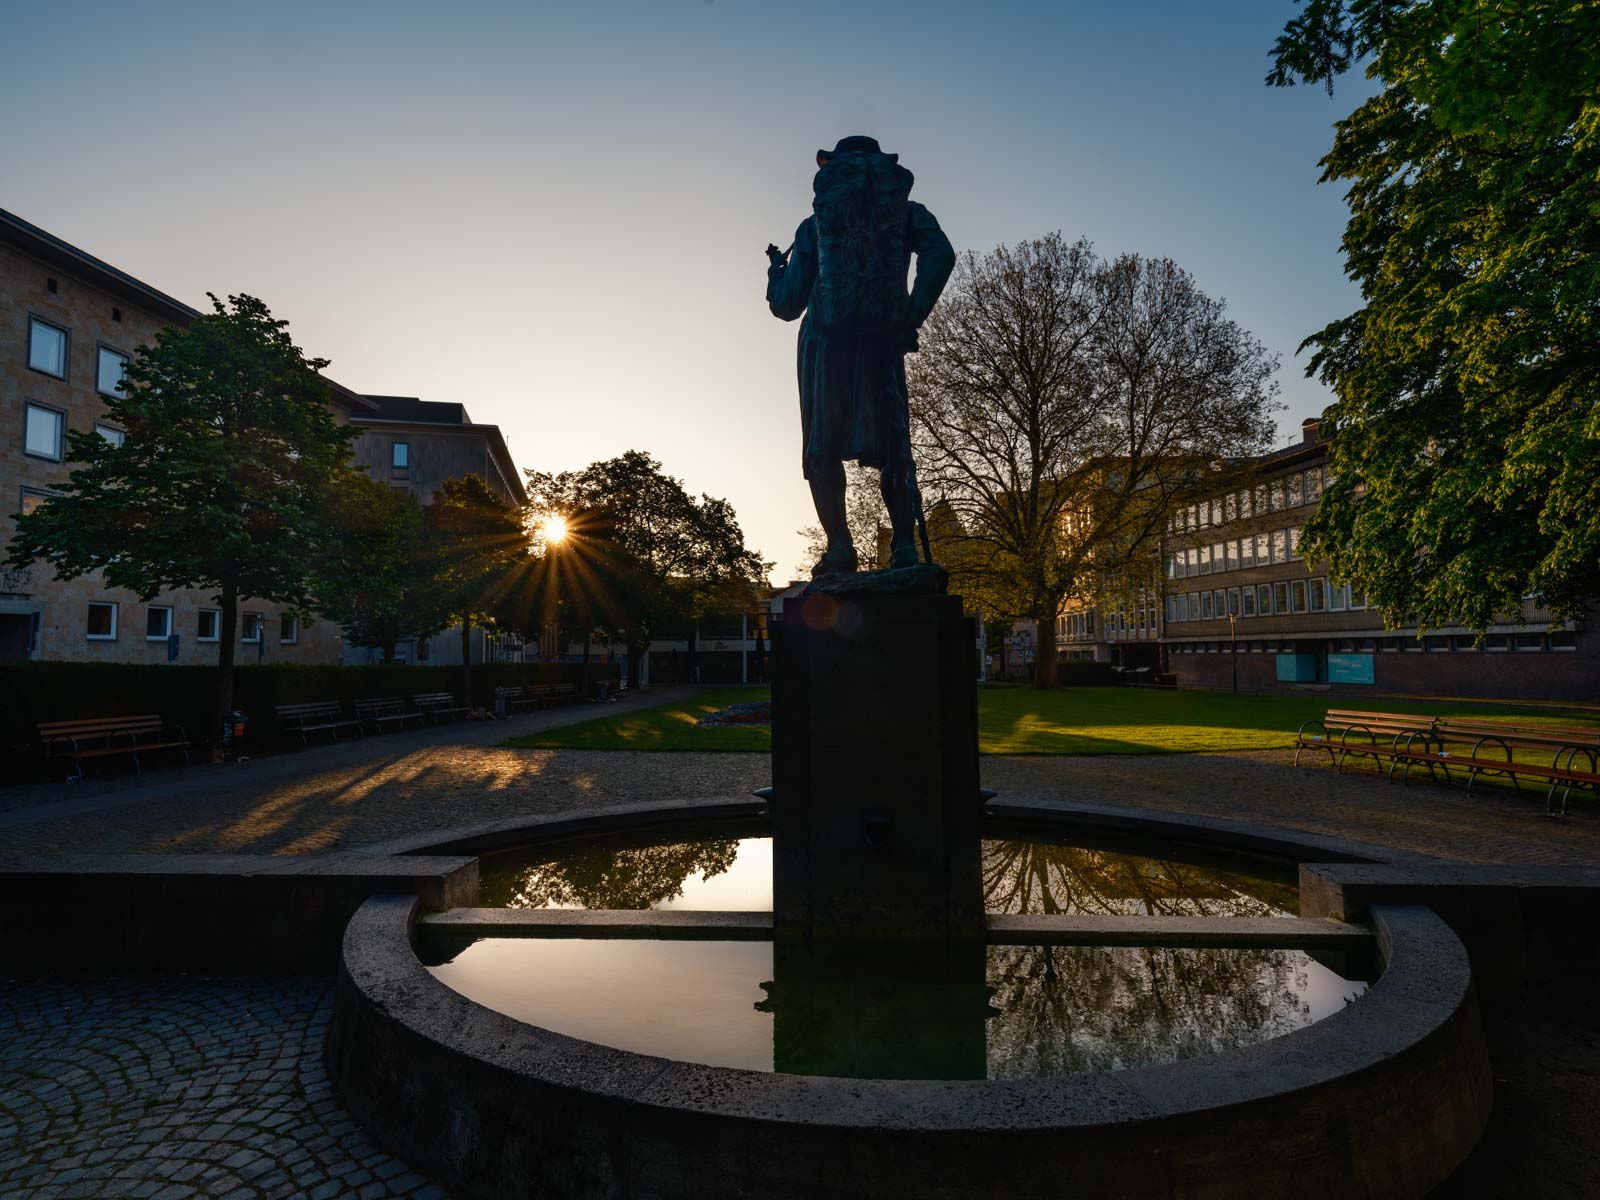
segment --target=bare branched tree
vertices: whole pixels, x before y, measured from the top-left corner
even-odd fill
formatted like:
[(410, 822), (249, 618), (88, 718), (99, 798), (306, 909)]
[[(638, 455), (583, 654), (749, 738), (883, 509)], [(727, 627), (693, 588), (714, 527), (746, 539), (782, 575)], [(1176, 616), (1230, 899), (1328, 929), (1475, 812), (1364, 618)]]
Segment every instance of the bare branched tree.
[(948, 504), (959, 519), (963, 546), (950, 564), (964, 593), (979, 595), (991, 616), (1037, 622), (1036, 686), (1056, 686), (1054, 622), (1063, 600), (1152, 557), (1173, 506), (1218, 483), (1212, 470), (1266, 449), (1272, 442), (1276, 360), (1171, 260), (1126, 255), (1106, 263), (1086, 240), (1070, 243), (1054, 235), (962, 259), (940, 305), (922, 329), (922, 352), (909, 362), (912, 429), (925, 495)]

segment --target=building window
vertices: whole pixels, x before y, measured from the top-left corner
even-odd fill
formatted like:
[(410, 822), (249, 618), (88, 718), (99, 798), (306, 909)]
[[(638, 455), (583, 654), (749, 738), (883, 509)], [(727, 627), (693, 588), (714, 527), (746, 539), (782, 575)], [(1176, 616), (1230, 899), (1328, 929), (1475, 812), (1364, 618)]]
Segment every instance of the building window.
[(1256, 587), (1258, 615), (1271, 615), (1273, 611), (1273, 587), (1269, 584), (1260, 584)]
[(1290, 604), (1290, 591), (1288, 582), (1278, 582), (1273, 585), (1273, 611), (1280, 615), (1287, 614), (1291, 611)]
[(1309, 611), (1314, 612), (1323, 612), (1327, 609), (1325, 580), (1321, 578), (1314, 578), (1307, 582)]
[(1237, 570), (1240, 566), (1240, 548), (1238, 540), (1230, 540), (1225, 547), (1227, 566), (1227, 570)]
[(1284, 508), (1285, 490), (1284, 480), (1279, 478), (1271, 481), (1269, 486), (1270, 506), (1271, 511), (1276, 512), (1280, 511)]
[(165, 640), (172, 631), (173, 609), (169, 606), (152, 605), (147, 607), (147, 640)]
[(246, 612), (241, 615), (240, 634), (240, 641), (250, 643), (257, 643), (261, 641), (264, 622), (263, 614), (256, 612)]
[(30, 368), (61, 379), (67, 378), (69, 334), (66, 330), (35, 317), (30, 319), (29, 360)]
[(1180, 622), (1186, 622), (1190, 619), (1189, 612), (1189, 598), (1187, 593), (1176, 596), (1176, 614), (1175, 619)]
[(1538, 651), (1542, 649), (1542, 635), (1535, 633), (1518, 633), (1513, 636), (1513, 648), (1518, 651)]
[(1250, 506), (1251, 500), (1251, 490), (1247, 488), (1242, 490), (1238, 493), (1237, 502), (1238, 514), (1242, 520), (1251, 516)]
[(1202, 619), (1212, 619), (1214, 616), (1214, 593), (1210, 591), (1200, 592), (1200, 610)]
[(95, 430), (104, 440), (117, 447), (121, 447), (125, 441), (125, 435), (124, 431), (102, 423), (96, 423)]
[(280, 643), (292, 644), (298, 641), (298, 617), (288, 614), (281, 614), (280, 619)]
[(1256, 603), (1257, 597), (1257, 589), (1251, 585), (1242, 589), (1241, 600), (1241, 615), (1245, 617), (1255, 616), (1257, 611)]
[(1290, 582), (1290, 612), (1295, 613), (1303, 613), (1307, 611), (1306, 580), (1295, 580)]
[(1424, 643), (1425, 650), (1435, 652), (1448, 652), (1451, 648), (1452, 639), (1448, 636), (1436, 635), (1430, 635), (1425, 638)]
[(1185, 554), (1187, 565), (1186, 576), (1193, 577), (1199, 574), (1198, 557), (1198, 549), (1194, 547), (1190, 547), (1186, 549)]
[(1215, 526), (1219, 526), (1223, 524), (1223, 505), (1220, 497), (1214, 498), (1210, 501), (1211, 524)]
[(1203, 546), (1198, 549), (1200, 566), (1199, 573), (1202, 575), (1207, 575), (1211, 573), (1213, 568), (1211, 554), (1211, 550), (1209, 546)]
[(1328, 588), (1328, 606), (1330, 611), (1344, 611), (1348, 606), (1349, 585), (1330, 584)]
[(59, 410), (28, 402), (26, 406), (25, 449), (26, 455), (60, 461), (62, 457), (62, 444), (65, 425), (65, 414)]
[(128, 356), (104, 346), (99, 346), (97, 358), (97, 389), (101, 394), (120, 397), (124, 395), (123, 385), (125, 373), (130, 360)]
[(1352, 587), (1349, 591), (1349, 606), (1350, 610), (1363, 610), (1368, 607), (1364, 593), (1354, 591)]
[(1239, 516), (1237, 493), (1229, 492), (1225, 498), (1225, 510), (1224, 515), (1225, 521), (1230, 522), (1237, 520)]
[(1303, 477), (1299, 472), (1286, 477), (1286, 503), (1289, 508), (1298, 507), (1302, 502), (1302, 489)]
[(409, 443), (404, 441), (394, 441), (391, 446), (391, 476), (399, 478), (407, 478), (409, 473)]
[(19, 510), (22, 515), (26, 515), (35, 511), (49, 499), (49, 493), (24, 487), (21, 492)]
[(1264, 566), (1270, 564), (1270, 535), (1266, 533), (1255, 534), (1255, 565)]
[(1296, 526), (1288, 529), (1288, 536), (1289, 556), (1290, 560), (1300, 560), (1301, 556), (1300, 547), (1301, 527)]
[(1227, 610), (1230, 615), (1237, 616), (1241, 615), (1241, 597), (1239, 588), (1230, 588), (1227, 593)]
[(1306, 473), (1305, 482), (1305, 503), (1310, 504), (1320, 500), (1322, 489), (1322, 480), (1321, 469), (1312, 469)]
[(1279, 529), (1271, 532), (1271, 562), (1276, 565), (1288, 561), (1287, 530)]
[(197, 614), (197, 640), (201, 642), (220, 642), (220, 611), (215, 609), (200, 609)]
[(1576, 630), (1553, 630), (1548, 635), (1548, 646), (1551, 651), (1576, 651)]
[(1241, 567), (1248, 568), (1255, 565), (1255, 538), (1252, 536), (1241, 539), (1239, 543), (1240, 563)]
[(1214, 543), (1212, 546), (1212, 554), (1213, 572), (1218, 573), (1223, 572), (1226, 568), (1224, 545), (1223, 543)]
[(1203, 528), (1208, 526), (1210, 522), (1210, 508), (1208, 502), (1201, 502), (1198, 506), (1198, 512), (1199, 516), (1198, 525)]
[(87, 621), (87, 636), (89, 640), (115, 640), (117, 636), (118, 614), (118, 604), (114, 602), (90, 602), (88, 606)]

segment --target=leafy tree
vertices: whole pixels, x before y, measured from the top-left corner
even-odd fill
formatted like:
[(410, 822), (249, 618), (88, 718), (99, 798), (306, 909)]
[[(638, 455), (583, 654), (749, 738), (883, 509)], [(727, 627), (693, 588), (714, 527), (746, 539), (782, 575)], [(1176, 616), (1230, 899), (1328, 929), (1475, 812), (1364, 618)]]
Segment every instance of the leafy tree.
[(1086, 241), (1069, 243), (1053, 233), (1041, 239), (962, 258), (940, 305), (927, 322), (909, 376), (913, 436), (925, 491), (950, 508), (960, 532), (947, 562), (964, 594), (994, 620), (1032, 619), (1039, 631), (1034, 683), (1041, 688), (1057, 686), (1054, 622), (1065, 598), (1151, 558), (1173, 506), (1216, 484), (1210, 466), (1259, 452), (1271, 444), (1275, 359), (1172, 261), (1127, 255), (1106, 263)]
[(354, 645), (381, 649), (385, 662), (393, 662), (400, 640), (429, 638), (443, 630), (451, 620), (450, 595), (434, 574), (434, 555), (423, 513), (411, 492), (359, 475), (342, 491), (332, 515), (345, 553), (321, 575), (319, 611), (342, 625), (346, 640)]
[(484, 903), (503, 908), (542, 908), (561, 906), (613, 909), (647, 909), (680, 897), (689, 878), (696, 875), (709, 879), (730, 869), (738, 854), (737, 839), (717, 840), (644, 846), (599, 845), (570, 852), (557, 860), (539, 863), (514, 871), (493, 871), (484, 879)]
[(471, 704), (471, 629), (516, 622), (513, 602), (529, 569), (529, 540), (522, 512), (503, 501), (477, 473), (445, 480), (423, 511), (425, 535), (422, 559), (430, 587), (437, 588), (446, 623), (458, 625), (461, 631), (464, 701)]
[(68, 431), (70, 457), (78, 466), (47, 504), (20, 518), (8, 560), (14, 567), (45, 559), (62, 579), (102, 571), (107, 584), (151, 598), (166, 590), (211, 589), (220, 608), (219, 665), (208, 740), (216, 744), (231, 704), (239, 600), (252, 597), (304, 612), (313, 612), (320, 569), (336, 570), (344, 549), (327, 515), (335, 497), (357, 477), (349, 456), (353, 432), (337, 424), (328, 406), (329, 389), (318, 374), (328, 360), (307, 359), (261, 300), (240, 294), (223, 302), (212, 296), (213, 310), (185, 329), (167, 327), (129, 363), (122, 395), (106, 397), (107, 416), (127, 434), (118, 446), (89, 431)]
[(721, 609), (742, 609), (754, 602), (754, 588), (767, 577), (772, 565), (746, 547), (736, 516), (728, 501), (703, 495), (696, 499), (648, 453), (633, 450), (613, 459), (595, 463), (579, 471), (555, 474), (527, 472), (531, 505), (536, 513), (590, 513), (604, 528), (603, 551), (577, 567), (593, 572), (596, 603), (608, 616), (628, 646), (630, 685), (637, 686), (640, 657), (653, 637), (690, 628), (701, 615)]
[(1334, 389), (1333, 483), (1305, 531), (1305, 549), (1366, 592), (1389, 624), (1462, 622), (1481, 630), (1537, 595), (1559, 619), (1575, 619), (1600, 591), (1600, 211), (1594, 189), (1600, 170), (1600, 20), (1592, 3), (1467, 4), (1458, 0), (1308, 0), (1277, 42), (1269, 84), (1326, 83), (1364, 58), (1381, 91), (1340, 122), (1321, 179), (1347, 184), (1351, 216), (1343, 240), (1347, 272), (1362, 287), (1363, 307), (1306, 339), (1315, 350), (1309, 367)]

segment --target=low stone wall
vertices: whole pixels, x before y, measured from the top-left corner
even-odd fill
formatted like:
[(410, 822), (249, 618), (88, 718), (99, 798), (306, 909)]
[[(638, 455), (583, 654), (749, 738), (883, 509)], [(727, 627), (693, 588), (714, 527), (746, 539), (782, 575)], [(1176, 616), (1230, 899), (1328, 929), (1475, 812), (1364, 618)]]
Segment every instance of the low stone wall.
[(1360, 921), (1375, 904), (1425, 904), (1440, 915), (1467, 947), (1480, 997), (1493, 1004), (1521, 1004), (1577, 975), (1600, 980), (1600, 869), (1509, 865), (1451, 864), (1305, 863), (1300, 873), (1302, 915)]
[(182, 855), (86, 855), (51, 859), (36, 869), (0, 869), (0, 970), (16, 972), (48, 970), (227, 972), (333, 972), (349, 918), (372, 896), (401, 893), (429, 911), (477, 903), (478, 860), (468, 857), (394, 857), (346, 853), (312, 856)]

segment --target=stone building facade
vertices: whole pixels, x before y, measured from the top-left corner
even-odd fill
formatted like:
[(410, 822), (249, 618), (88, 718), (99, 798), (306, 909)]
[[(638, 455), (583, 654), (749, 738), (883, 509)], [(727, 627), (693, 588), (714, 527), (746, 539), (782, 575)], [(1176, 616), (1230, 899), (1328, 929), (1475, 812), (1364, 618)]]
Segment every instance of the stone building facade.
[(1590, 622), (1553, 630), (1550, 614), (1531, 604), (1490, 628), (1481, 648), (1474, 632), (1463, 627), (1387, 629), (1361, 593), (1329, 581), (1325, 564), (1304, 561), (1299, 548), (1300, 534), (1330, 480), (1329, 445), (1317, 420), (1305, 421), (1300, 442), (1255, 461), (1251, 479), (1173, 513), (1161, 551), (1161, 595), (1134, 611), (1107, 614), (1084, 604), (1068, 606), (1057, 622), (1057, 646), (1063, 657), (1094, 658), (1133, 667), (1158, 663), (1184, 686), (1231, 688), (1236, 668), (1239, 688), (1251, 691), (1291, 690), (1580, 701), (1600, 699), (1600, 638)]
[[(0, 546), (10, 538), (15, 514), (47, 501), (52, 491), (68, 474), (66, 430), (98, 431), (109, 439), (122, 436), (108, 421), (104, 397), (118, 385), (122, 363), (167, 324), (186, 325), (199, 315), (194, 309), (15, 216), (0, 210), (0, 500)], [(195, 591), (168, 592), (145, 601), (132, 592), (107, 587), (98, 573), (68, 581), (56, 580), (49, 566), (37, 563), (25, 570), (0, 570), (0, 661), (43, 660), (208, 664), (217, 661), (218, 605), (211, 596)], [(310, 663), (340, 661), (339, 628), (327, 621), (298, 621), (273, 604), (247, 599), (240, 602), (238, 661)], [(333, 408), (341, 420), (377, 406), (333, 384)]]

